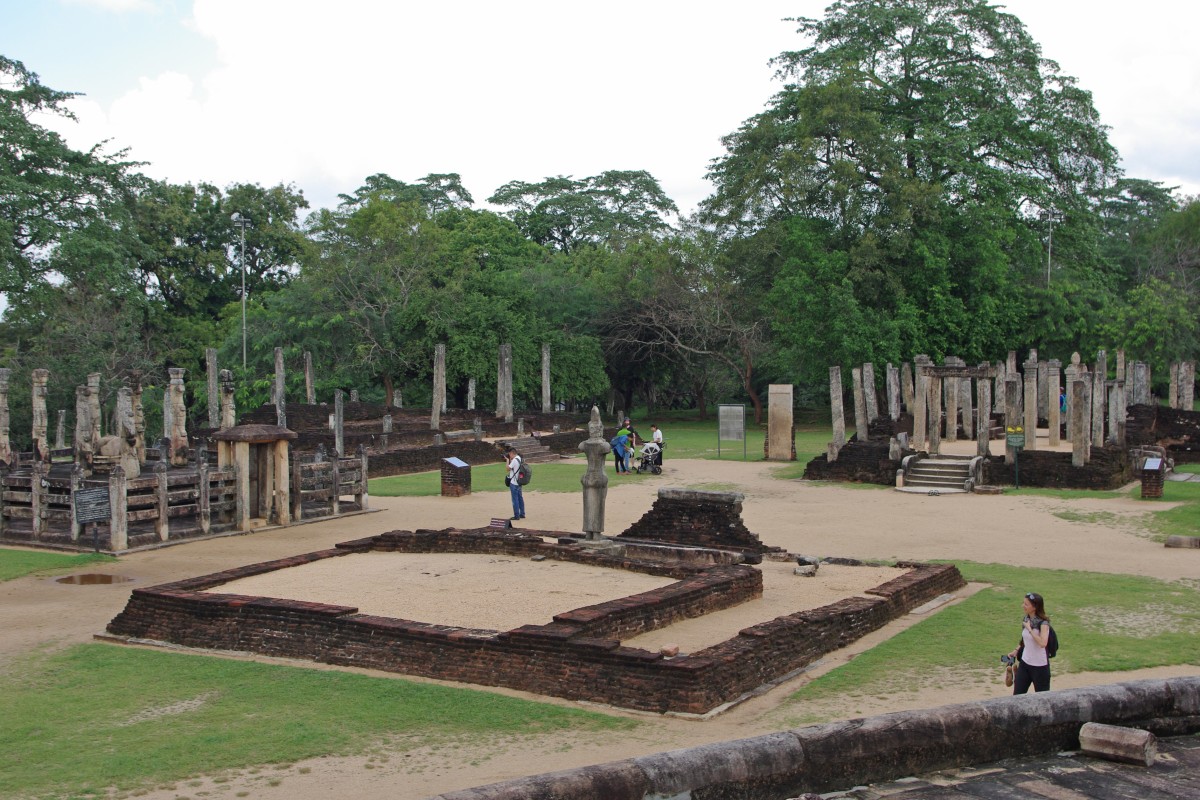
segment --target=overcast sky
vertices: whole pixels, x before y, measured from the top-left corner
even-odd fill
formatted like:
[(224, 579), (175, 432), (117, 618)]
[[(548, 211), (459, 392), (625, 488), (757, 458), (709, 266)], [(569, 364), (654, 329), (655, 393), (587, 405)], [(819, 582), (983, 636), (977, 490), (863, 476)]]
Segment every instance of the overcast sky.
[[(719, 139), (761, 109), (777, 88), (768, 59), (803, 45), (788, 16), (822, 16), (826, 1), (609, 0), (605, 3), (523, 0), (509, 2), (369, 0), (0, 0), (0, 54), (23, 62), (49, 86), (86, 95), (72, 103), (80, 124), (54, 125), (79, 149), (106, 138), (146, 164), (144, 173), (174, 182), (295, 184), (314, 206), (332, 205), (377, 171), (411, 183), (432, 172), (459, 172), (477, 205), (508, 180), (536, 181), (559, 174), (582, 178), (611, 169), (648, 170), (687, 214), (712, 190), (704, 178), (710, 160), (722, 153)], [(1194, 55), (1200, 3), (1177, 0), (1010, 0), (1004, 8), (1022, 19), (1044, 53), (1092, 94), (1128, 175), (1179, 185), (1183, 194), (1200, 194), (1200, 59)]]

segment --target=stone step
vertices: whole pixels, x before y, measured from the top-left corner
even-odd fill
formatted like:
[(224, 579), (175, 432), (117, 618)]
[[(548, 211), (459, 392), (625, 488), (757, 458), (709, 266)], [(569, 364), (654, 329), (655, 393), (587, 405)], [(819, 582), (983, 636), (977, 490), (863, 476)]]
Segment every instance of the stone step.
[(535, 437), (522, 437), (517, 439), (501, 440), (500, 444), (505, 447), (512, 446), (521, 457), (531, 464), (552, 462), (559, 460), (560, 456), (545, 446), (540, 444)]
[(937, 488), (963, 488), (964, 484), (964, 480), (946, 479), (933, 479), (909, 476), (905, 480), (905, 486)]

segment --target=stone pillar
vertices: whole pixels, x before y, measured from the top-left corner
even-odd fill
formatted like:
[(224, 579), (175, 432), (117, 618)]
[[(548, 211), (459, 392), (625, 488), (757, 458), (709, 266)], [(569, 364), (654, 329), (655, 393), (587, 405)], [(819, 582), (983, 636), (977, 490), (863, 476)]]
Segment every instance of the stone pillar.
[(1023, 365), (1024, 369), (1023, 380), (1024, 389), (1023, 396), (1023, 424), (1025, 431), (1025, 449), (1032, 451), (1036, 449), (1037, 413), (1037, 361), (1026, 361)]
[(467, 410), (471, 411), (476, 410), (476, 379), (472, 377), (468, 379), (467, 402)]
[(9, 384), (11, 376), (11, 368), (0, 368), (0, 462), (10, 466), (13, 462), (13, 457), (10, 434), (11, 421), (9, 407)]
[(1133, 400), (1134, 404), (1149, 404), (1150, 400), (1149, 371), (1147, 365), (1143, 362), (1139, 361), (1133, 363)]
[(991, 378), (981, 377), (976, 380), (980, 412), (976, 420), (976, 428), (977, 456), (990, 456), (990, 415), (986, 410), (991, 408)]
[(768, 448), (767, 459), (774, 461), (790, 461), (793, 457), (793, 386), (789, 384), (771, 384), (768, 388)]
[(876, 382), (872, 363), (868, 362), (863, 364), (862, 371), (862, 379), (866, 412), (866, 416), (868, 425), (879, 417), (878, 404), (876, 390)]
[(827, 452), (827, 457), (830, 462), (836, 461), (838, 455), (845, 442), (845, 428), (843, 394), (840, 366), (830, 366), (829, 371), (829, 385), (831, 408), (831, 418), (833, 430), (833, 437)]
[(1126, 365), (1125, 352), (1122, 348), (1116, 351), (1116, 370), (1115, 379), (1119, 381), (1125, 380)]
[(1091, 421), (1093, 380), (1091, 374), (1086, 366), (1081, 366), (1078, 379), (1084, 382), (1083, 390), (1085, 407), (1083, 411), (1083, 429), (1085, 452), (1085, 464), (1089, 459), (1092, 442), (1092, 430)]
[(220, 405), (219, 396), (217, 351), (214, 347), (205, 349), (207, 393), (207, 405), (209, 428), (218, 429), (220, 424)]
[(89, 402), (91, 410), (91, 416), (93, 447), (98, 450), (100, 440), (103, 436), (101, 400), (101, 373), (92, 373), (87, 376), (87, 383), (89, 391)]
[(186, 427), (186, 416), (184, 380), (185, 370), (181, 368), (170, 368), (169, 398), (172, 411), (172, 429), (170, 435), (170, 460), (172, 466), (186, 466), (188, 462), (188, 439)]
[(918, 363), (915, 379), (914, 406), (912, 411), (914, 422), (914, 430), (912, 446), (914, 450), (927, 450), (927, 407), (929, 388), (927, 376), (921, 373)]
[(886, 366), (885, 380), (887, 404), (889, 419), (894, 422), (899, 419), (901, 402), (900, 383), (900, 377), (899, 370), (889, 362)]
[(937, 376), (929, 376), (929, 419), (927, 425), (929, 436), (929, 452), (932, 456), (940, 453), (942, 408), (942, 378)]
[(1037, 366), (1038, 395), (1037, 410), (1039, 419), (1049, 419), (1049, 406), (1053, 403), (1057, 403), (1058, 399), (1057, 395), (1050, 399), (1048, 388), (1048, 375), (1049, 371), (1048, 362), (1044, 360), (1039, 360)]
[(354, 403), (359, 403), (359, 391), (355, 388), (351, 388), (349, 391), (349, 402)]
[(1107, 394), (1108, 432), (1104, 442), (1108, 445), (1117, 445), (1120, 425), (1118, 421), (1120, 409), (1119, 404), (1119, 380), (1106, 381)]
[(32, 436), (36, 458), (44, 462), (49, 462), (48, 421), (46, 401), (49, 371), (45, 369), (33, 369), (32, 374)]
[[(957, 441), (959, 391), (960, 378), (956, 376), (948, 376), (944, 379), (945, 417), (945, 441), (950, 442)], [(952, 359), (947, 358), (944, 363), (950, 366)]]
[(542, 348), (542, 409), (543, 413), (547, 413), (553, 410), (552, 406), (550, 360), (550, 347), (549, 343), (543, 343)]
[(66, 410), (61, 408), (57, 413), (57, 418), (56, 433), (54, 449), (59, 450), (65, 449), (65, 432)]
[(275, 347), (274, 352), (274, 377), (273, 400), (276, 407), (277, 426), (287, 428), (286, 407), (286, 386), (283, 353), (282, 347)]
[(905, 410), (910, 414), (914, 414), (915, 398), (915, 390), (912, 366), (909, 362), (902, 362), (900, 370), (900, 381), (903, 405)]
[[(1007, 436), (1008, 427), (1023, 426), (1023, 421), (1021, 411), (1021, 399), (1022, 387), (1020, 375), (1013, 371), (1007, 373), (1004, 385), (1005, 401), (1004, 405), (1006, 410), (1004, 418), (1004, 424)], [(1008, 445), (1006, 438), (1005, 453), (1005, 465), (1015, 464), (1017, 450)]]
[(111, 434), (117, 437), (119, 448), (119, 463), (124, 470), (127, 478), (139, 478), (141, 466), (136, 450), (136, 437), (132, 401), (132, 389), (127, 386), (123, 386), (118, 390), (114, 418), (114, 424)]
[(1180, 378), (1179, 374), (1180, 366), (1180, 362), (1171, 362), (1168, 367), (1168, 376), (1169, 380), (1168, 395), (1168, 407), (1172, 409), (1177, 409), (1181, 407), (1179, 401), (1179, 392)]
[(501, 344), (499, 348), (497, 392), (497, 409), (496, 416), (503, 418), (505, 422), (512, 422), (514, 413), (513, 402), (512, 359), (512, 344)]
[(440, 429), (440, 418), (445, 400), (446, 388), (446, 348), (444, 343), (436, 343), (434, 353), (433, 376), (433, 384), (431, 401), (430, 428), (435, 431)]
[(869, 437), (869, 427), (862, 378), (862, 369), (855, 366), (852, 370), (852, 387), (854, 399), (854, 407), (857, 439), (861, 442), (867, 441)]
[(1018, 371), (1016, 351), (1011, 349), (1007, 354), (1006, 369), (1006, 374), (1013, 374)]
[(961, 416), (964, 435), (965, 439), (970, 439), (975, 430), (972, 390), (972, 380), (969, 377), (958, 379), (959, 389), (959, 412)]
[(588, 465), (585, 473), (581, 478), (583, 493), (583, 530), (590, 541), (602, 538), (605, 522), (605, 507), (608, 479), (605, 467), (606, 457), (611, 451), (611, 446), (603, 435), (603, 428), (598, 407), (593, 406), (588, 426), (589, 438), (578, 446), (586, 454)]
[(1195, 370), (1196, 360), (1190, 360), (1181, 363), (1180, 404), (1182, 409), (1190, 412), (1194, 410), (1195, 400), (1195, 385), (1196, 379)]
[(1079, 354), (1076, 352), (1072, 354), (1070, 361), (1064, 370), (1064, 381), (1067, 398), (1067, 411), (1066, 428), (1068, 441), (1073, 441), (1071, 438), (1071, 428), (1070, 419), (1071, 419), (1072, 393), (1071, 384), (1078, 379), (1081, 371), (1081, 363)]
[(1110, 428), (1114, 431), (1115, 443), (1120, 447), (1126, 447), (1126, 407), (1127, 394), (1122, 380), (1116, 380), (1116, 393), (1115, 413), (1110, 416)]
[(382, 426), (381, 449), (385, 450), (388, 448), (389, 436), (393, 429), (393, 418), (391, 414), (385, 414), (382, 420)]
[(305, 383), (306, 399), (306, 403), (310, 405), (315, 405), (316, 401), (315, 392), (315, 377), (312, 359), (312, 355), (310, 351), (305, 351), (303, 355), (303, 363)]
[(474, 440), (479, 443), (483, 438), (483, 432), (482, 419), (479, 417), (475, 417), (473, 421), (473, 428)]
[(1091, 404), (1090, 417), (1091, 415), (1090, 443), (1102, 446), (1104, 439), (1106, 399), (1107, 362), (1106, 351), (1102, 349), (1097, 353), (1094, 372), (1092, 373)]
[(131, 400), (133, 412), (135, 439), (135, 451), (140, 465), (145, 463), (145, 415), (142, 397), (143, 393), (142, 376), (140, 371), (136, 370), (130, 372), (129, 383), (131, 391)]
[(91, 412), (88, 395), (88, 388), (84, 385), (76, 386), (76, 413), (74, 439), (74, 457), (77, 463), (81, 464), (89, 474), (92, 468), (94, 456), (94, 449), (91, 434), (92, 428), (90, 416)]
[(1061, 442), (1060, 387), (1060, 376), (1061, 362), (1055, 359), (1047, 362), (1046, 388), (1044, 393), (1047, 397), (1048, 443), (1049, 447), (1054, 448), (1059, 446)]
[(392, 405), (397, 408), (403, 409), (403, 400), (402, 391), (398, 389), (393, 390)]
[(344, 457), (344, 412), (345, 394), (340, 388), (334, 392), (334, 403), (335, 407), (334, 416), (335, 448), (337, 458)]
[(220, 406), (221, 414), (219, 424), (220, 429), (224, 430), (236, 426), (235, 389), (232, 370), (220, 370)]
[(1086, 405), (1085, 380), (1075, 379), (1069, 385), (1069, 403), (1068, 410), (1070, 422), (1070, 437), (1072, 444), (1072, 464), (1076, 467), (1083, 467), (1087, 462)]

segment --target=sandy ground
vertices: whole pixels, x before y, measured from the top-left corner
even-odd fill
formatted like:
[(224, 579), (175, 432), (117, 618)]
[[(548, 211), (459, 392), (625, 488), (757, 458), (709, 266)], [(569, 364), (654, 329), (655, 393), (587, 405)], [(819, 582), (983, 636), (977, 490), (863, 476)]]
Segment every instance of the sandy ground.
[[(659, 487), (674, 486), (743, 491), (744, 520), (765, 542), (795, 552), (877, 559), (957, 559), (1150, 576), (1165, 579), (1200, 579), (1200, 551), (1168, 550), (1144, 535), (1145, 504), (1132, 499), (1074, 500), (1034, 497), (956, 495), (924, 496), (874, 489), (775, 480), (769, 473), (780, 465), (759, 462), (668, 460), (661, 478), (624, 483), (610, 474), (606, 532), (619, 533), (649, 509)], [(489, 745), (440, 743), (413, 750), (403, 742), (380, 743), (371, 753), (353, 758), (330, 758), (203, 778), (141, 796), (155, 800), (203, 796), (295, 799), (420, 797), (518, 776), (770, 732), (787, 726), (776, 710), (782, 699), (804, 683), (923, 618), (912, 614), (819, 662), (812, 670), (724, 713), (702, 720), (600, 709), (642, 721), (637, 731), (590, 737), (500, 741)], [(389, 530), (477, 526), (508, 513), (508, 493), (475, 494), (462, 498), (371, 498), (376, 513), (141, 552), (89, 570), (132, 579), (113, 585), (67, 585), (50, 578), (26, 578), (0, 584), (0, 669), (9, 669), (19, 655), (85, 643), (122, 609), (131, 589), (312, 550)], [(491, 621), (470, 611), (470, 627), (504, 629), (585, 604), (628, 593), (624, 575), (611, 587), (570, 585), (543, 607), (530, 604), (529, 585), (549, 590), (546, 575), (566, 565), (550, 568), (521, 560), (459, 558), (411, 563), (404, 581), (419, 598), (453, 581), (486, 583), (482, 569), (522, 569), (508, 584), (522, 587), (525, 598)], [(998, 668), (971, 674), (942, 676), (939, 686), (875, 698), (846, 698), (844, 706), (824, 711), (842, 718), (1004, 695)], [(528, 529), (578, 531), (583, 517), (578, 495), (543, 494), (527, 490)], [(670, 631), (687, 652), (773, 614), (767, 602), (755, 602), (712, 616), (712, 630)], [(784, 563), (779, 582), (811, 596), (786, 598), (781, 602), (820, 605), (828, 594), (853, 594), (882, 581), (873, 576), (861, 587), (844, 581), (840, 571), (823, 567), (821, 581), (801, 585)], [(414, 593), (392, 591), (399, 582), (394, 578), (376, 598), (328, 599), (378, 613), (461, 625), (463, 621), (425, 619), (413, 609)], [(1155, 676), (1200, 674), (1200, 667), (1181, 667), (1122, 674), (1069, 674), (1055, 677), (1056, 688)], [(495, 593), (483, 592), (487, 605), (496, 606)], [(660, 642), (652, 639), (633, 643), (650, 649)], [(534, 697), (521, 692), (489, 689), (510, 696)], [(386, 558), (378, 558), (379, 569), (394, 570)], [(536, 698), (566, 706), (582, 705), (554, 699)]]

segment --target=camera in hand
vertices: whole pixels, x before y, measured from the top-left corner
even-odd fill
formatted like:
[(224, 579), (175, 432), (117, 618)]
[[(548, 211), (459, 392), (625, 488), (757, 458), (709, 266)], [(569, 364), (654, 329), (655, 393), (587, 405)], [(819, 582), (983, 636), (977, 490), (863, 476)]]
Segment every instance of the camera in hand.
[(1005, 654), (1000, 657), (1000, 659), (1003, 664), (1011, 666), (1015, 664), (1016, 658), (1010, 655)]

